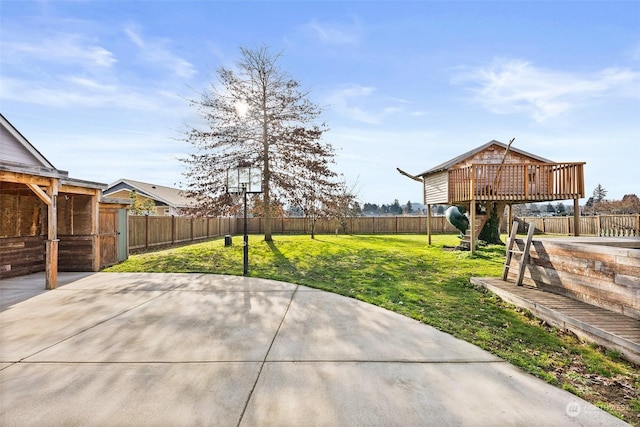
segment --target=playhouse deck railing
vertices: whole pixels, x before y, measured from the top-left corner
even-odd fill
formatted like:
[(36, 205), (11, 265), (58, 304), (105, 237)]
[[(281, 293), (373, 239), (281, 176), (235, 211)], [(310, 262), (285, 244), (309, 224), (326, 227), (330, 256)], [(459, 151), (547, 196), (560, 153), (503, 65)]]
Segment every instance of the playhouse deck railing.
[(503, 201), (520, 202), (564, 200), (584, 197), (584, 162), (577, 163), (518, 163), (496, 164), (473, 164), (467, 167), (448, 170), (449, 203), (475, 201)]

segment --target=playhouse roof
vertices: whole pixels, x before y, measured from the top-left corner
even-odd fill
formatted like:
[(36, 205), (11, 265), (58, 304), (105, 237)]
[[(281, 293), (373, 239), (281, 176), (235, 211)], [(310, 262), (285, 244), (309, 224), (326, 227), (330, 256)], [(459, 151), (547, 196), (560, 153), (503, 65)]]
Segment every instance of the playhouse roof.
[[(492, 140), (485, 144), (438, 165), (417, 175), (422, 177), (443, 171), (450, 169), (451, 167), (484, 150), (493, 145), (498, 146), (506, 150), (507, 144), (494, 140)], [(511, 146), (508, 150), (523, 155), (544, 163), (552, 163), (553, 161), (546, 159)]]

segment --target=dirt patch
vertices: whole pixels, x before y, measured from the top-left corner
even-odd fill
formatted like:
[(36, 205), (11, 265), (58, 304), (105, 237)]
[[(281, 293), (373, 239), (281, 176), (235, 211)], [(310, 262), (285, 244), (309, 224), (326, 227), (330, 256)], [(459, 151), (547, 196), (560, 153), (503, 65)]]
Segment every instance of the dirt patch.
[[(624, 420), (635, 426), (640, 426), (640, 411), (635, 411), (633, 407), (633, 401), (640, 404), (640, 393), (632, 378), (621, 375), (616, 375), (611, 377), (607, 377), (597, 374), (585, 372), (584, 366), (576, 365), (563, 368), (557, 368), (554, 373), (561, 383), (569, 383), (580, 394), (582, 398), (604, 409), (604, 404), (610, 410), (623, 416)], [(635, 379), (640, 382), (640, 377)]]
[[(556, 367), (553, 372), (556, 377), (561, 384), (569, 384), (580, 397), (601, 408), (621, 415), (625, 421), (634, 426), (640, 427), (640, 367), (628, 362), (632, 369), (632, 373), (627, 375), (614, 375), (608, 376), (592, 372), (584, 364), (575, 354), (567, 365)], [(575, 340), (580, 341), (576, 335), (569, 331), (563, 331), (555, 329), (555, 333), (568, 336)], [(541, 324), (550, 332), (554, 329), (541, 320)], [(598, 347), (599, 351), (606, 352), (604, 348)]]

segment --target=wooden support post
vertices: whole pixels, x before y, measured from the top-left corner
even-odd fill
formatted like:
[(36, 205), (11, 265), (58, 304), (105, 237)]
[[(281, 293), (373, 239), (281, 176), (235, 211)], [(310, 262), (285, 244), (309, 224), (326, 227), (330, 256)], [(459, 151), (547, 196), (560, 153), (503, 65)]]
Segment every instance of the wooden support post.
[(431, 235), (431, 204), (427, 204), (427, 227), (428, 241), (428, 245), (430, 245), (432, 244)]
[(32, 183), (25, 183), (48, 207), (48, 225), (47, 240), (45, 246), (45, 274), (46, 278), (45, 289), (50, 290), (55, 289), (57, 285), (58, 255), (57, 222), (57, 199), (59, 184), (59, 180), (53, 177), (48, 183), (47, 191), (45, 192), (38, 184)]
[(574, 236), (579, 236), (580, 234), (580, 213), (579, 200), (578, 198), (574, 198)]
[(58, 249), (59, 241), (57, 235), (57, 199), (59, 182), (56, 178), (52, 179), (49, 187), (47, 191), (47, 195), (50, 200), (50, 204), (48, 204), (48, 239), (46, 245), (46, 255), (45, 266), (46, 278), (45, 289), (50, 290), (57, 288), (58, 258)]
[(472, 255), (475, 254), (476, 250), (476, 203), (475, 199), (471, 199), (470, 208), (469, 210), (470, 214), (470, 226), (471, 230), (470, 237), (470, 250)]
[(46, 290), (54, 290), (57, 286), (57, 280), (58, 258), (58, 247), (59, 239), (50, 239), (45, 242), (46, 253), (46, 257), (45, 276), (46, 276), (45, 287)]
[(100, 221), (99, 205), (101, 190), (96, 190), (91, 199), (91, 208), (92, 222), (91, 226), (92, 246), (92, 271), (100, 271), (101, 262)]

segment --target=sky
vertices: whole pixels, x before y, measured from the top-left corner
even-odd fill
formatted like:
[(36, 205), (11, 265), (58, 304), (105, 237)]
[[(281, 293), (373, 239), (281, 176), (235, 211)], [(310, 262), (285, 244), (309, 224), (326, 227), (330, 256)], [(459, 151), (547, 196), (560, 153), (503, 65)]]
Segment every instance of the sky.
[(619, 200), (626, 194), (640, 194), (640, 1), (283, 1), (0, 1), (0, 111), (56, 168), (68, 171), (72, 178), (108, 183), (124, 178), (184, 189), (185, 165), (178, 160), (194, 150), (184, 139), (184, 130), (202, 122), (189, 102), (215, 83), (218, 67), (235, 68), (242, 47), (252, 49), (264, 46), (282, 54), (278, 65), (309, 92), (309, 99), (324, 110), (320, 118), (330, 129), (323, 138), (337, 150), (335, 169), (363, 203), (422, 202), (422, 185), (397, 173), (396, 166), (415, 175), (495, 139), (505, 143), (515, 137), (514, 147), (557, 162), (585, 162), (585, 202), (599, 183), (607, 190), (607, 199)]

